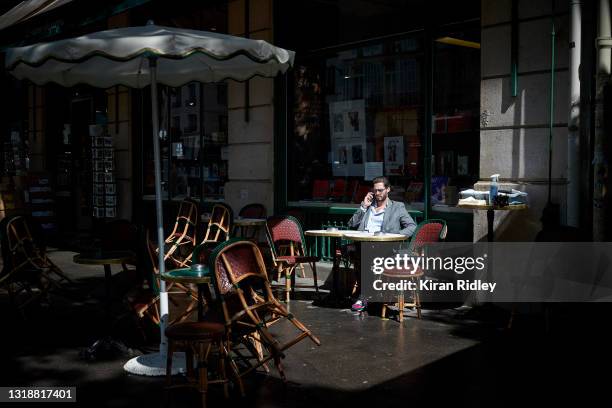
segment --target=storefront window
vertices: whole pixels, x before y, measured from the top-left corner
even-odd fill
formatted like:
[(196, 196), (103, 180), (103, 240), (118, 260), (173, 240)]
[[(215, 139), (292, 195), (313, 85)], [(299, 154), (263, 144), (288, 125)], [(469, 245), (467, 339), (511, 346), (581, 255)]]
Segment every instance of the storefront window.
[(394, 187), (391, 198), (405, 200), (408, 186), (419, 182), (422, 188), (423, 172), (421, 156), (422, 94), (422, 45), (419, 37), (385, 41), (340, 51), (301, 65), (295, 71), (294, 140), (290, 145), (296, 162), (289, 166), (290, 180), (297, 181), (288, 187), (290, 200), (331, 200), (341, 202), (360, 202), (373, 177), (387, 175)]
[(434, 40), (434, 78), (432, 141), (432, 205), (456, 205), (458, 191), (466, 187), (470, 187), (478, 180), (479, 164), (479, 130), (478, 126), (480, 69), (480, 31), (477, 25), (453, 30), (441, 31)]
[[(289, 201), (317, 201), (359, 203), (367, 191), (373, 177), (386, 175), (393, 186), (391, 198), (412, 204), (416, 208), (422, 207), (425, 178), (424, 159), (424, 53), (422, 32), (410, 37), (390, 39), (305, 59), (294, 69), (293, 126), (289, 148), (289, 176), (288, 193)], [(460, 30), (443, 30), (434, 37), (432, 144), (431, 201), (432, 205), (455, 205), (459, 190), (474, 183), (478, 179), (479, 140), (478, 123), (480, 67), (479, 26), (475, 23)]]
[[(198, 198), (218, 199), (223, 197), (225, 182), (227, 178), (227, 87), (226, 83), (212, 84), (201, 84), (191, 83), (179, 88), (170, 89), (169, 92), (160, 92), (162, 101), (161, 118), (162, 187), (165, 198), (181, 199), (187, 196)], [(145, 167), (145, 176), (144, 195), (154, 195), (152, 150), (150, 147), (145, 153), (148, 163)]]

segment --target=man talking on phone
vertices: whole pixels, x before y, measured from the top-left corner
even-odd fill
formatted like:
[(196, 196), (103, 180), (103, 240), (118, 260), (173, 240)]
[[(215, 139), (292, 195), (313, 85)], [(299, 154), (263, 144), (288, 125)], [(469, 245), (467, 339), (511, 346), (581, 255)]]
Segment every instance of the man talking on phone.
[[(402, 234), (408, 236), (412, 236), (416, 228), (416, 224), (407, 211), (403, 202), (391, 201), (388, 197), (390, 186), (389, 180), (385, 177), (377, 177), (372, 180), (373, 188), (364, 198), (359, 208), (349, 221), (349, 228), (356, 228), (360, 231), (365, 231), (373, 233), (391, 233)], [(367, 306), (365, 299), (358, 299), (352, 307), (353, 311), (363, 311)]]

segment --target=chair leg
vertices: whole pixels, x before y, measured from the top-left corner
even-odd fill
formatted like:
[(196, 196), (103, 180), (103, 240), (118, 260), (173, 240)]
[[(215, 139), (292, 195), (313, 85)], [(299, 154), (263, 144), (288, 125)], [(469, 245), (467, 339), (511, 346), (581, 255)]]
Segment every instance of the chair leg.
[(385, 303), (383, 303), (382, 308), (381, 314), (381, 318), (385, 319), (386, 318), (387, 304)]
[(193, 360), (194, 356), (193, 355), (193, 351), (190, 344), (190, 346), (186, 348), (185, 354), (186, 368), (187, 374), (187, 378), (191, 379), (195, 379), (195, 374)]
[(287, 268), (285, 271), (285, 281), (286, 279), (285, 286), (285, 299), (287, 303), (290, 301), (291, 283), (291, 274), (292, 268)]
[(211, 347), (211, 343), (199, 343), (198, 374), (198, 379), (199, 391), (201, 395), (202, 408), (206, 408), (206, 400), (208, 388), (208, 357)]
[(405, 293), (401, 292), (400, 293), (398, 296), (398, 306), (399, 318), (399, 322), (402, 323), (403, 322), (404, 308), (404, 294)]
[(316, 292), (319, 293), (318, 280), (317, 274), (316, 263), (313, 262), (311, 265), (312, 270), (315, 289)]
[(238, 385), (240, 392), (241, 396), (245, 398), (245, 392), (244, 387), (239, 370), (235, 362), (231, 357), (229, 353), (230, 347), (228, 342), (222, 342), (221, 346), (223, 353), (224, 358), (228, 359), (229, 365), (235, 380)]
[(277, 274), (276, 281), (280, 283), (280, 279), (282, 274), (282, 271), (283, 269), (281, 265), (279, 265), (277, 269)]
[(227, 376), (226, 367), (226, 357), (223, 351), (223, 347), (221, 342), (216, 342), (215, 345), (218, 351), (219, 374), (223, 383), (224, 398), (229, 398), (228, 380)]
[(421, 309), (420, 295), (418, 291), (419, 290), (414, 290), (413, 293), (415, 306), (417, 313), (417, 318), (420, 319), (422, 318)]

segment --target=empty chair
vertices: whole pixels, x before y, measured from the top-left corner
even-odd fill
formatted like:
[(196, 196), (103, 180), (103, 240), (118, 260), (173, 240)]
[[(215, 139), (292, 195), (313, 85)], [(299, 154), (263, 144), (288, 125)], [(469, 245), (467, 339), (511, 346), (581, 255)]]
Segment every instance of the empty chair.
[[(129, 292), (126, 296), (127, 302), (133, 312), (138, 318), (140, 324), (140, 319), (147, 318), (151, 320), (154, 324), (159, 324), (160, 320), (159, 307), (159, 296), (161, 280), (158, 264), (158, 255), (157, 246), (151, 241), (148, 230), (145, 238), (151, 271), (148, 277), (148, 287), (141, 285)], [(179, 304), (178, 300), (188, 301), (187, 307), (171, 322), (179, 322), (184, 320), (193, 312), (197, 309), (197, 297), (191, 288), (177, 283), (169, 283), (165, 286), (170, 300), (175, 306)]]
[[(232, 370), (241, 390), (243, 389), (237, 367), (230, 357), (225, 339), (226, 331), (224, 324), (212, 322), (184, 322), (171, 325), (165, 330), (168, 343), (166, 370), (166, 390), (178, 387), (194, 387), (200, 392), (202, 407), (206, 408), (206, 400), (209, 384), (222, 383), (226, 399), (228, 395), (228, 388), (227, 365)], [(173, 354), (176, 349), (184, 350), (186, 355), (187, 375), (187, 383), (172, 385), (172, 368)], [(209, 361), (213, 350), (217, 353), (217, 361), (216, 378), (209, 380)], [(193, 359), (195, 355), (197, 363), (197, 374), (193, 369)]]
[[(266, 207), (262, 204), (256, 203), (252, 203), (245, 206), (241, 209), (239, 213), (239, 217), (244, 218), (248, 218), (261, 219), (267, 217), (267, 212)], [(246, 227), (240, 227), (240, 236), (247, 239), (256, 240), (259, 228), (254, 226), (248, 226)]]
[(335, 201), (342, 201), (344, 198), (346, 192), (347, 186), (347, 182), (343, 179), (335, 179), (334, 182), (330, 195)]
[[(422, 256), (426, 245), (444, 240), (446, 238), (447, 230), (446, 221), (439, 219), (430, 219), (420, 223), (415, 231), (410, 242), (407, 253), (411, 256)], [(425, 272), (421, 269), (414, 270), (410, 269), (390, 269), (384, 271), (382, 275), (387, 279), (402, 280), (408, 279), (416, 281), (415, 287), (418, 288), (418, 282)], [(421, 304), (418, 289), (412, 291), (413, 302), (409, 303), (405, 303), (404, 292), (399, 292), (397, 302), (395, 305), (398, 310), (399, 321), (402, 323), (405, 307), (414, 307), (417, 313), (417, 317), (421, 319)], [(382, 317), (385, 318), (388, 305), (384, 303), (382, 309)]]
[(314, 199), (327, 200), (329, 197), (329, 192), (330, 186), (328, 180), (314, 180), (313, 184), (312, 197)]
[(229, 240), (231, 228), (233, 221), (233, 213), (231, 207), (222, 203), (216, 203), (213, 207), (204, 238), (201, 243), (212, 242), (220, 242)]
[(45, 298), (51, 283), (57, 281), (49, 275), (57, 273), (60, 279), (67, 279), (60, 270), (46, 255), (43, 248), (39, 247), (34, 241), (30, 232), (25, 218), (20, 216), (5, 218), (0, 224), (1, 244), (3, 263), (3, 268), (0, 274), (0, 288), (7, 290), (10, 303), (24, 315), (24, 308), (31, 303)]
[(180, 204), (173, 230), (165, 240), (165, 259), (171, 261), (178, 267), (183, 267), (185, 260), (190, 254), (197, 243), (196, 239), (198, 220), (198, 204), (192, 199), (186, 198)]
[[(233, 239), (218, 246), (210, 256), (210, 269), (214, 273), (215, 290), (220, 303), (220, 309), (229, 339), (236, 342), (247, 336), (259, 342), (265, 355), (258, 357), (258, 361), (239, 374), (242, 376), (271, 360), (275, 363), (281, 377), (285, 381), (281, 360), (284, 356), (284, 351), (306, 338), (310, 338), (315, 344), (320, 345), (319, 339), (278, 301), (272, 292), (261, 253), (256, 244), (246, 240)], [(285, 338), (287, 331), (279, 338), (271, 335), (268, 329), (270, 325), (280, 319), (287, 319), (299, 333), (295, 336)]]
[(355, 203), (361, 203), (364, 198), (371, 190), (371, 186), (367, 185), (361, 185), (360, 183), (356, 189), (352, 198), (352, 202)]
[[(305, 238), (300, 224), (298, 220), (291, 216), (274, 216), (268, 218), (266, 225), (266, 231), (272, 256), (273, 263), (277, 273), (277, 281), (284, 272), (286, 281), (285, 284), (285, 298), (288, 302), (290, 298), (290, 292), (295, 285), (294, 281), (295, 277), (294, 271), (297, 266), (305, 263), (310, 265), (313, 273), (314, 288), (318, 294), (318, 286), (316, 264), (320, 258), (316, 256), (307, 256), (307, 251)], [(281, 255), (280, 244), (289, 244), (289, 253)]]

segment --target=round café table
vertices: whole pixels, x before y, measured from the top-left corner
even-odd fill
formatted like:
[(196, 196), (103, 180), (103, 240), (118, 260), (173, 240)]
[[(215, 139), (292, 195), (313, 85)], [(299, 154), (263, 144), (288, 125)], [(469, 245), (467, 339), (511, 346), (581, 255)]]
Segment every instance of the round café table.
[(111, 265), (121, 265), (135, 261), (136, 257), (135, 253), (131, 251), (126, 251), (114, 250), (110, 251), (100, 250), (93, 250), (79, 253), (73, 257), (73, 262), (78, 264), (89, 265), (102, 265), (104, 269), (105, 279), (106, 336), (97, 340), (83, 352), (83, 356), (92, 359), (99, 358), (101, 353), (107, 354), (114, 351), (123, 354), (131, 354), (131, 350), (118, 340), (113, 339), (111, 334), (112, 328), (112, 299), (111, 295), (112, 285), (112, 280)]
[[(360, 249), (359, 245), (363, 242), (402, 242), (410, 239), (410, 237), (402, 234), (390, 233), (382, 233), (384, 232), (373, 233), (365, 231), (347, 231), (342, 235), (342, 239), (354, 241), (358, 245), (356, 250), (360, 255)], [(360, 271), (358, 269), (356, 264), (356, 273), (360, 275)]]
[(494, 242), (494, 223), (495, 211), (513, 211), (529, 209), (527, 204), (519, 204), (504, 206), (502, 207), (490, 205), (462, 204), (458, 204), (457, 207), (462, 208), (480, 210), (487, 210), (487, 236), (488, 242)]
[(205, 294), (207, 297), (212, 295), (209, 286), (212, 282), (212, 276), (208, 267), (200, 264), (194, 264), (190, 267), (175, 269), (167, 271), (161, 274), (161, 279), (167, 282), (175, 282), (183, 284), (195, 284), (198, 289), (198, 319), (199, 321), (203, 320), (204, 312)]
[(408, 240), (410, 237), (402, 234), (390, 233), (374, 233), (363, 231), (344, 231), (342, 238), (349, 240), (361, 242), (399, 242)]
[(345, 305), (347, 301), (340, 296), (339, 280), (340, 266), (340, 258), (337, 254), (337, 250), (340, 245), (340, 240), (345, 230), (339, 230), (335, 228), (328, 228), (330, 229), (312, 230), (308, 230), (304, 231), (304, 235), (306, 236), (331, 238), (330, 243), (330, 251), (332, 254), (332, 268), (331, 272), (332, 280), (332, 287), (328, 296), (327, 296), (321, 300), (322, 304), (334, 307), (340, 305), (340, 306)]

